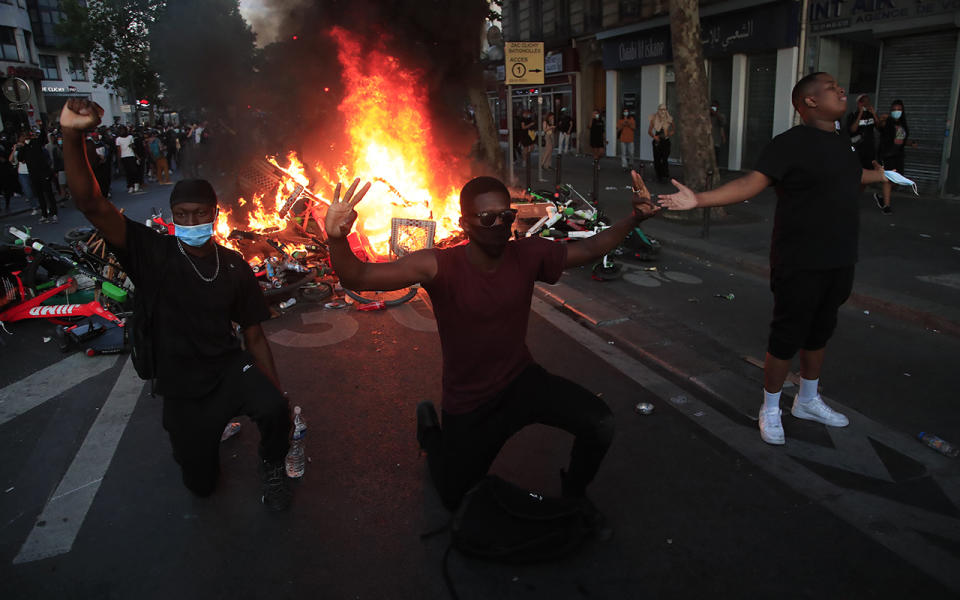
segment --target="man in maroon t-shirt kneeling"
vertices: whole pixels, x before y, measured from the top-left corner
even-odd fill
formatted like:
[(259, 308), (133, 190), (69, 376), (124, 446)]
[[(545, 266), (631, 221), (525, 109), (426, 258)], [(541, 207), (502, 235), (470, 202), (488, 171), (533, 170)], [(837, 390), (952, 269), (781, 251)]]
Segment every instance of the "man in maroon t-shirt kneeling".
[(524, 427), (538, 422), (563, 429), (575, 436), (568, 470), (561, 475), (564, 496), (585, 498), (586, 486), (592, 481), (613, 437), (613, 416), (604, 402), (581, 386), (550, 373), (534, 362), (525, 342), (534, 281), (556, 283), (565, 268), (588, 264), (613, 250), (636, 224), (658, 212), (639, 174), (632, 172), (634, 213), (595, 236), (568, 245), (536, 237), (510, 241), (516, 210), (511, 208), (509, 191), (499, 179), (480, 176), (468, 182), (460, 193), (461, 225), (469, 242), (452, 248), (417, 251), (390, 263), (363, 263), (354, 256), (346, 239), (357, 216), (353, 209), (369, 189), (369, 182), (357, 192), (358, 178), (340, 199), (341, 187), (338, 183), (325, 220), (332, 262), (344, 286), (356, 290), (393, 290), (421, 283), (431, 297), (439, 332), (443, 354), (442, 433), (432, 403), (426, 402), (417, 407), (417, 440), (426, 452), (432, 477), (445, 506), (454, 511), (466, 492), (484, 476), (507, 439)]

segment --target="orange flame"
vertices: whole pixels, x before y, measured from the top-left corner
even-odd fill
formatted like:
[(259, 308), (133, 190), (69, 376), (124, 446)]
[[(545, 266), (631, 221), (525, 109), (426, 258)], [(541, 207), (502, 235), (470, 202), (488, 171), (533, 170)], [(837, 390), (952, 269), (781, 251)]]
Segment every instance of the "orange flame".
[[(436, 241), (459, 234), (459, 188), (464, 178), (455, 157), (444, 155), (434, 139), (426, 95), (418, 73), (403, 68), (397, 58), (378, 50), (367, 51), (345, 30), (335, 27), (331, 33), (339, 47), (338, 57), (343, 69), (344, 86), (348, 92), (338, 108), (343, 117), (351, 148), (338, 165), (315, 165), (316, 185), (324, 192), (313, 191), (318, 197), (325, 197), (338, 181), (348, 185), (356, 177), (374, 184), (357, 208), (359, 215), (356, 228), (367, 237), (375, 251), (382, 257), (388, 256), (391, 218), (428, 219), (436, 222)], [(280, 218), (277, 211), (298, 184), (311, 189), (307, 171), (294, 152), (289, 152), (285, 167), (272, 156), (268, 160), (285, 173), (282, 184), (277, 186), (273, 208), (266, 208), (261, 197), (252, 198), (247, 223), (234, 223), (235, 227), (261, 232), (285, 228), (290, 215)], [(223, 239), (230, 233), (231, 213), (224, 211), (217, 225), (217, 236)]]

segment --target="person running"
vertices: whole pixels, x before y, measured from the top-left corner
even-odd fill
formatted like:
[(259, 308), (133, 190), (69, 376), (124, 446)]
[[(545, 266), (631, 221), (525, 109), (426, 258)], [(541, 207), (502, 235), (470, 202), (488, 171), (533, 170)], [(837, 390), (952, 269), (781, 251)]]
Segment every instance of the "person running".
[[(269, 510), (285, 510), (293, 496), (286, 478), (284, 460), (289, 447), (291, 421), (288, 402), (281, 390), (270, 348), (260, 324), (271, 316), (252, 270), (240, 254), (218, 245), (211, 237), (218, 210), (215, 191), (207, 180), (180, 180), (169, 196), (175, 235), (163, 235), (124, 216), (102, 194), (92, 172), (84, 149), (83, 132), (98, 125), (104, 110), (88, 99), (70, 98), (61, 112), (66, 170), (76, 206), (107, 241), (136, 287), (139, 298), (152, 298), (151, 322), (147, 324), (152, 334), (158, 392), (163, 398), (163, 426), (169, 435), (175, 461), (180, 465), (184, 485), (197, 496), (208, 496), (214, 491), (219, 475), (219, 444), (226, 425), (237, 414), (247, 414), (258, 426), (261, 436), (259, 449), (263, 479), (262, 501)], [(232, 322), (241, 326), (245, 351), (234, 331)], [(147, 318), (138, 308), (137, 318)]]
[(670, 138), (675, 134), (673, 119), (669, 113), (665, 104), (660, 104), (657, 111), (649, 118), (648, 134), (652, 139), (655, 172), (659, 182), (663, 183), (669, 180), (669, 157), (671, 150), (671, 143)]
[[(880, 139), (878, 152), (880, 162), (886, 170), (892, 170), (904, 175), (904, 167), (905, 149), (908, 144), (915, 149), (918, 145), (916, 141), (909, 142), (910, 131), (904, 110), (903, 102), (895, 99), (891, 104), (890, 112), (879, 117), (879, 125)], [(884, 214), (888, 215), (892, 214), (891, 198), (892, 183), (884, 178), (883, 183), (882, 196), (874, 192), (874, 198), (878, 206)]]
[(395, 290), (420, 282), (430, 296), (438, 327), (443, 358), (442, 431), (432, 402), (417, 405), (417, 440), (427, 454), (432, 479), (445, 506), (454, 511), (465, 493), (484, 476), (505, 442), (526, 425), (541, 423), (560, 428), (575, 435), (568, 470), (560, 476), (564, 496), (583, 499), (587, 508), (586, 487), (594, 479), (613, 437), (613, 417), (605, 402), (575, 383), (548, 372), (533, 360), (525, 341), (534, 281), (557, 282), (564, 269), (591, 263), (614, 249), (639, 222), (657, 213), (639, 175), (633, 172), (634, 213), (591, 238), (568, 244), (532, 237), (509, 241), (516, 211), (510, 207), (510, 193), (502, 182), (492, 177), (475, 177), (460, 192), (461, 224), (469, 242), (447, 249), (429, 249), (411, 253), (391, 263), (363, 263), (352, 253), (347, 237), (358, 214), (353, 210), (369, 189), (370, 182), (358, 191), (359, 178), (341, 195), (341, 184), (336, 185), (325, 222), (332, 263), (345, 287), (357, 290)]
[(678, 192), (659, 196), (660, 204), (672, 210), (729, 205), (750, 199), (772, 184), (776, 187), (777, 201), (770, 256), (770, 283), (775, 300), (764, 369), (764, 400), (758, 416), (761, 438), (769, 444), (782, 445), (786, 440), (781, 420), (780, 395), (794, 355), (800, 351), (801, 385), (790, 412), (796, 417), (838, 427), (847, 426), (848, 418), (825, 404), (817, 392), (827, 344), (837, 324), (838, 308), (846, 301), (852, 289), (857, 252), (861, 185), (884, 181), (883, 169), (876, 165), (872, 170), (864, 170), (845, 130), (837, 131), (835, 124), (846, 112), (846, 94), (832, 75), (820, 71), (804, 77), (793, 87), (792, 102), (804, 122), (775, 137), (763, 151), (755, 170), (716, 189), (697, 194), (673, 179)]

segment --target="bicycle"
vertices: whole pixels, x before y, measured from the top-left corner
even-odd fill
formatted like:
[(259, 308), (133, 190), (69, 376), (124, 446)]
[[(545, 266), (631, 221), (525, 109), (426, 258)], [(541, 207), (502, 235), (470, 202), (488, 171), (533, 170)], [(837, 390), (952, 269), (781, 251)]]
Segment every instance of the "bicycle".
[[(70, 295), (78, 292), (79, 288), (76, 277), (63, 274), (52, 281), (40, 283), (35, 280), (41, 261), (34, 253), (69, 267), (77, 273), (100, 283), (102, 293), (120, 305), (128, 300), (126, 292), (36, 239), (30, 238), (28, 232), (12, 227), (7, 230), (20, 242), (3, 246), (22, 251), (25, 257), (25, 267), (10, 269), (10, 278), (3, 278), (4, 299), (14, 304), (0, 311), (0, 325), (6, 333), (11, 334), (4, 323), (33, 319), (44, 319), (56, 324), (55, 337), (61, 351), (67, 351), (72, 345), (90, 343), (85, 352), (89, 355), (123, 352), (127, 346), (124, 317), (130, 313), (116, 314), (96, 298), (84, 303), (70, 303)], [(60, 294), (65, 295), (65, 302), (49, 303)]]

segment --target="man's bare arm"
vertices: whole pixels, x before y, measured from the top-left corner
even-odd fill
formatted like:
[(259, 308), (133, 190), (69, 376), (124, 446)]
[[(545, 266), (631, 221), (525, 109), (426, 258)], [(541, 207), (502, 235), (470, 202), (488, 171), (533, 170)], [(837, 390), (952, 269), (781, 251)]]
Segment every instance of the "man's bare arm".
[(673, 179), (672, 183), (679, 189), (675, 194), (659, 195), (658, 200), (660, 204), (672, 210), (687, 210), (699, 207), (723, 206), (737, 203), (752, 198), (774, 182), (769, 177), (757, 171), (751, 171), (746, 175), (729, 182), (713, 190), (697, 193)]

